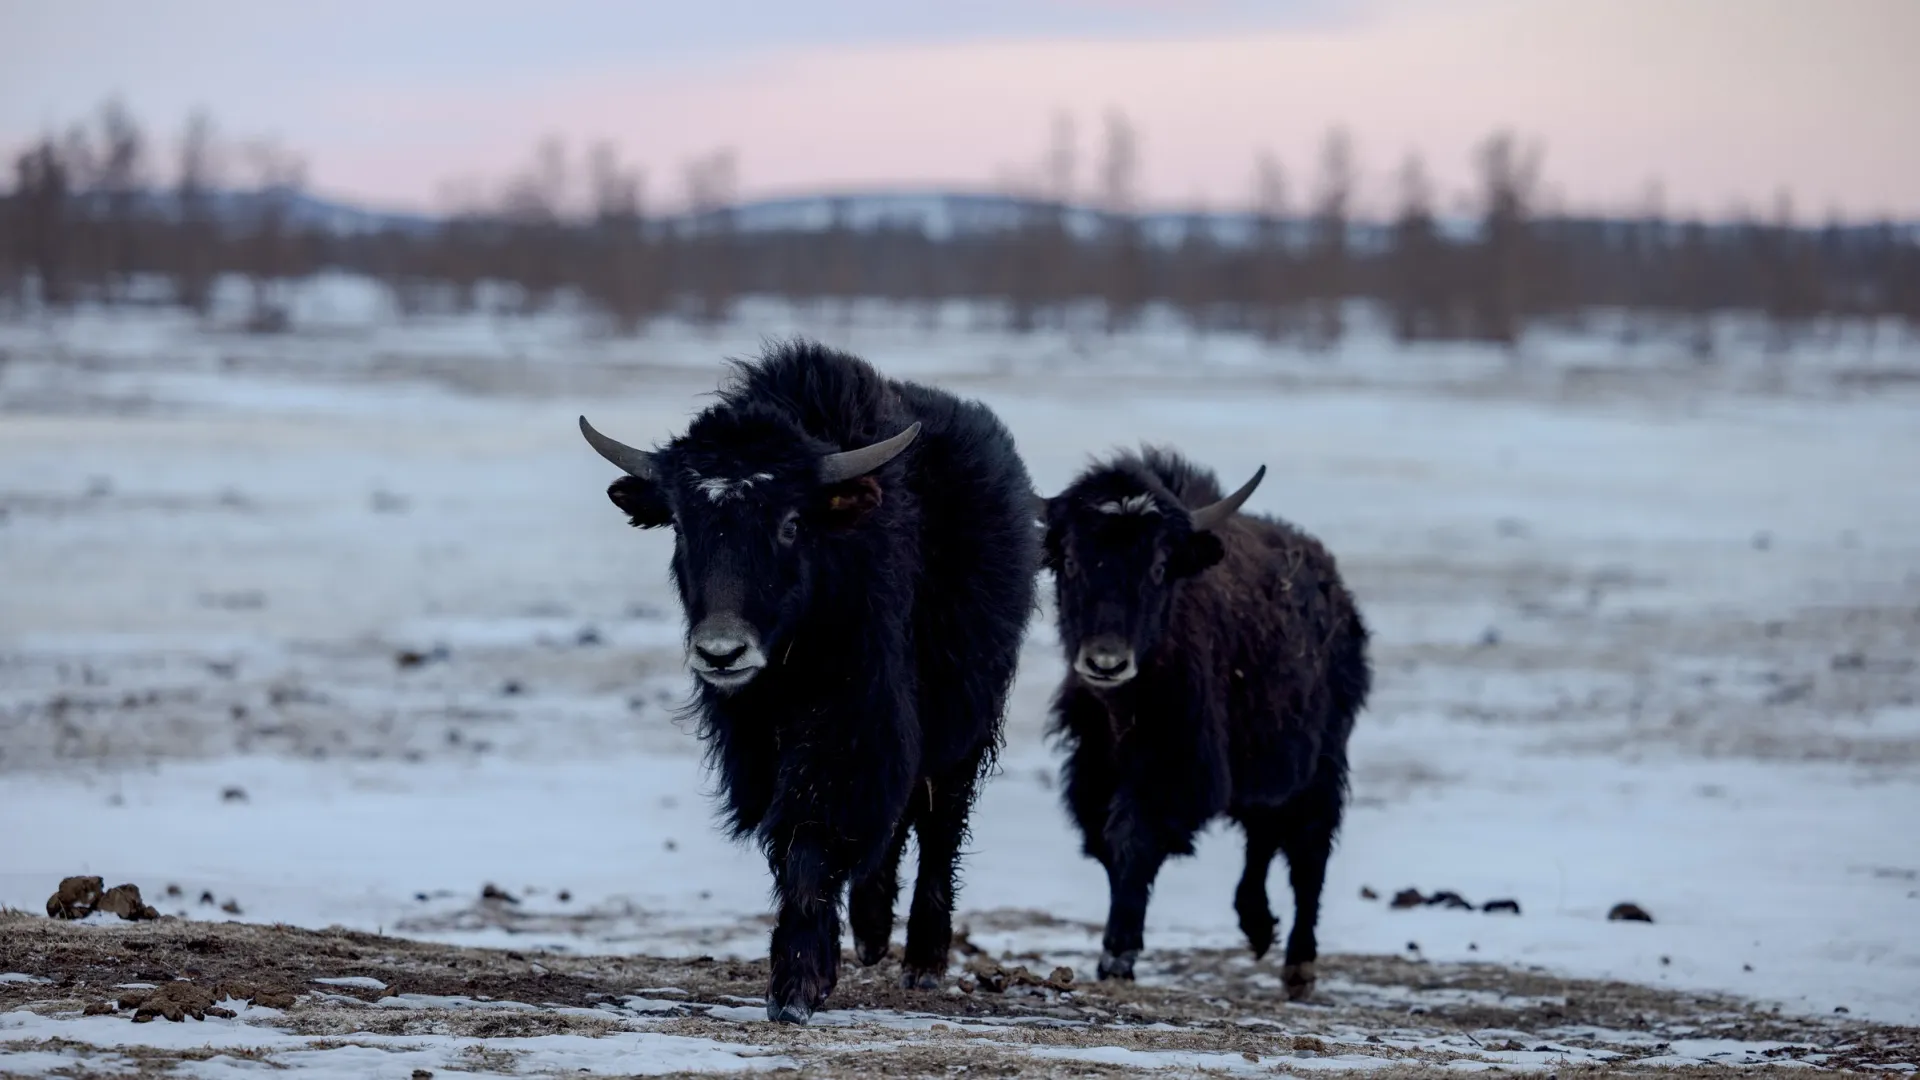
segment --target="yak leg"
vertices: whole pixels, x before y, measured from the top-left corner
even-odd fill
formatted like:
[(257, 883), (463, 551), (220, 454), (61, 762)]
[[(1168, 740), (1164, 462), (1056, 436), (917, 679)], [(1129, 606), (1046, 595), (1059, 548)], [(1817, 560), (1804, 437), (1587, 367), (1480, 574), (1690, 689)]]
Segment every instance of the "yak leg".
[(1247, 938), (1256, 959), (1263, 957), (1271, 946), (1278, 921), (1271, 910), (1266, 884), (1271, 862), (1281, 846), (1279, 831), (1269, 813), (1254, 811), (1244, 816), (1242, 822), (1246, 837), (1245, 868), (1236, 890), (1234, 904), (1240, 926)]
[(948, 966), (952, 934), (952, 911), (956, 888), (956, 861), (967, 826), (979, 770), (979, 756), (972, 756), (937, 779), (924, 782), (911, 798), (919, 804), (916, 828), (920, 855), (913, 900), (909, 914), (902, 985), (910, 989), (937, 989)]
[(854, 881), (850, 890), (849, 915), (857, 956), (862, 965), (873, 966), (886, 955), (894, 921), (894, 907), (898, 894), (898, 871), (913, 817), (911, 810), (903, 815), (881, 864), (872, 874)]
[(805, 1024), (836, 986), (840, 954), (839, 931), (839, 896), (845, 874), (833, 871), (820, 842), (795, 836), (780, 855), (770, 858), (780, 905), (770, 947), (771, 977), (767, 1000), (768, 1019)]
[(1150, 832), (1135, 823), (1127, 823), (1118, 828), (1107, 829), (1107, 867), (1110, 889), (1110, 909), (1103, 939), (1103, 953), (1098, 966), (1099, 978), (1132, 979), (1135, 961), (1143, 947), (1144, 919), (1153, 883), (1168, 854), (1166, 847)]
[(1287, 804), (1279, 842), (1288, 862), (1295, 907), (1295, 921), (1288, 937), (1281, 979), (1291, 1000), (1300, 1000), (1312, 995), (1316, 979), (1317, 944), (1316, 929), (1327, 864), (1341, 819), (1343, 801), (1339, 780), (1323, 769), (1308, 788)]

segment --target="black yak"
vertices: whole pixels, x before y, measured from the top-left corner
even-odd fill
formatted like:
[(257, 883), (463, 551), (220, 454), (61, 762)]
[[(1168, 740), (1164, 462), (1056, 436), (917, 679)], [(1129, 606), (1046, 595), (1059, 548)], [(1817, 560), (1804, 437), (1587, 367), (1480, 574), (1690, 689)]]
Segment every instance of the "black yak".
[(1234, 900), (1240, 924), (1258, 958), (1270, 948), (1277, 922), (1268, 904), (1265, 877), (1276, 851), (1286, 855), (1296, 907), (1281, 975), (1290, 998), (1303, 998), (1313, 990), (1319, 894), (1347, 792), (1347, 738), (1371, 687), (1367, 630), (1330, 554), (1318, 541), (1284, 522), (1236, 513), (1264, 476), (1264, 467), (1242, 488), (1224, 499), (1213, 474), (1166, 450), (1149, 449), (1096, 464), (1045, 505), (1044, 562), (1055, 576), (1059, 635), (1071, 668), (1054, 698), (1052, 730), (1070, 752), (1062, 770), (1066, 804), (1083, 836), (1085, 854), (1103, 863), (1111, 886), (1099, 976), (1132, 978), (1151, 886), (1167, 857), (1193, 853), (1193, 837), (1219, 814), (1238, 822), (1246, 832), (1246, 863)]
[(721, 783), (726, 818), (735, 837), (756, 837), (770, 864), (779, 908), (770, 946), (769, 1018), (805, 1023), (838, 981), (841, 890), (850, 885), (849, 916), (859, 960), (871, 966), (887, 954), (900, 860), (910, 827), (917, 833), (921, 858), (907, 928), (903, 981), (909, 988), (936, 988), (948, 963), (956, 863), (980, 777), (1000, 745), (1006, 699), (1038, 584), (1039, 546), (1029, 477), (1008, 431), (986, 407), (932, 388), (886, 378), (861, 359), (808, 342), (772, 346), (757, 362), (744, 362), (684, 434), (650, 453), (627, 447), (580, 423), (593, 448), (627, 473), (608, 488), (609, 497), (639, 528), (674, 526), (672, 577), (684, 609), (690, 665), (698, 679), (692, 709)]

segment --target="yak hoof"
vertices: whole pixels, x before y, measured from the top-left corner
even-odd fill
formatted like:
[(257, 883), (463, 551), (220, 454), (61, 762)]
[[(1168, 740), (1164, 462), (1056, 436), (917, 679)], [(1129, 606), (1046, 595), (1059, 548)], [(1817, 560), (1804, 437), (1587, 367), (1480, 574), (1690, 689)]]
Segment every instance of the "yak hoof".
[(767, 1003), (768, 1021), (804, 1025), (808, 1023), (813, 1013), (813, 1008), (798, 999), (781, 1002), (769, 995)]
[(1243, 919), (1242, 928), (1249, 942), (1255, 960), (1264, 957), (1273, 943), (1279, 920), (1270, 914), (1263, 917)]
[(1103, 951), (1098, 967), (1098, 976), (1100, 980), (1114, 979), (1133, 980), (1135, 963), (1139, 954), (1139, 950), (1128, 950), (1118, 954)]
[(1315, 988), (1316, 982), (1315, 962), (1309, 962), (1287, 965), (1282, 968), (1281, 977), (1289, 1001), (1304, 1000), (1311, 996)]
[(870, 967), (878, 963), (888, 955), (888, 942), (884, 937), (875, 942), (867, 942), (856, 939), (855, 946), (856, 957), (863, 966)]
[(942, 973), (933, 969), (912, 967), (903, 968), (900, 983), (901, 988), (906, 990), (931, 991), (940, 989), (942, 982)]

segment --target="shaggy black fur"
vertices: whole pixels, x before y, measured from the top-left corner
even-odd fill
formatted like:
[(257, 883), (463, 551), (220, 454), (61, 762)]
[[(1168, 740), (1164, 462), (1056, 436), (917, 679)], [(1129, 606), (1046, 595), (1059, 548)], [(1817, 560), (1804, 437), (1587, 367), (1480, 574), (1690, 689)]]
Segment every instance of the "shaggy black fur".
[[(860, 960), (873, 965), (885, 955), (894, 920), (898, 868), (909, 827), (917, 831), (921, 858), (907, 928), (904, 982), (932, 988), (948, 965), (956, 862), (980, 777), (1000, 743), (1005, 702), (1035, 595), (1040, 550), (1028, 474), (1008, 431), (986, 407), (929, 387), (888, 379), (855, 357), (804, 341), (770, 347), (757, 362), (745, 363), (685, 434), (653, 453), (659, 483), (628, 476), (613, 483), (608, 495), (639, 527), (675, 526), (673, 575), (691, 630), (711, 614), (738, 616), (757, 633), (767, 666), (734, 690), (700, 683), (693, 708), (721, 781), (728, 821), (736, 837), (755, 836), (770, 862), (779, 910), (771, 945), (770, 1017), (805, 1022), (838, 981), (840, 891), (851, 883), (849, 915)], [(820, 457), (892, 437), (916, 421), (924, 425), (916, 441), (877, 473), (827, 486), (815, 474)], [(744, 496), (716, 499), (701, 480), (755, 477)]]
[[(1287, 855), (1297, 915), (1285, 951), (1283, 981), (1294, 998), (1311, 993), (1317, 949), (1315, 929), (1325, 870), (1346, 800), (1348, 734), (1369, 692), (1368, 632), (1326, 549), (1315, 539), (1280, 521), (1236, 513), (1209, 532), (1194, 529), (1188, 512), (1222, 498), (1214, 475), (1169, 451), (1150, 449), (1095, 464), (1047, 504), (1046, 564), (1056, 577), (1059, 633), (1072, 669), (1055, 697), (1053, 729), (1070, 753), (1063, 769), (1065, 801), (1084, 838), (1084, 852), (1106, 867), (1112, 892), (1100, 976), (1131, 978), (1149, 893), (1165, 858), (1193, 853), (1193, 837), (1222, 813), (1245, 828), (1246, 866), (1234, 900), (1237, 914), (1256, 956), (1265, 955), (1277, 927), (1266, 894), (1266, 874), (1276, 851)], [(1120, 683), (1099, 677), (1108, 669), (1135, 673)]]

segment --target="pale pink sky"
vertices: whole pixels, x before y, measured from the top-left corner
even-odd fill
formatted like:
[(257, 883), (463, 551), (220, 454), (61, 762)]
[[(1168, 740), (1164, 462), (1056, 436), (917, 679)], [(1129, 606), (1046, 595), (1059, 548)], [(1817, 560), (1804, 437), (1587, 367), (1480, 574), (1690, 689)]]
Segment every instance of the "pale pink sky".
[[(19, 60), (0, 87), (0, 142), (15, 142), (119, 89), (145, 118), (173, 129), (190, 104), (205, 104), (233, 133), (270, 132), (308, 155), (317, 189), (400, 206), (433, 207), (446, 180), (505, 177), (543, 134), (616, 141), (647, 170), (657, 200), (677, 200), (681, 163), (714, 147), (735, 149), (745, 195), (856, 185), (987, 185), (1038, 160), (1054, 112), (1069, 111), (1080, 129), (1080, 186), (1090, 188), (1103, 115), (1124, 109), (1141, 133), (1143, 195), (1156, 204), (1238, 205), (1249, 195), (1255, 153), (1268, 148), (1285, 163), (1296, 199), (1308, 183), (1320, 137), (1335, 123), (1354, 133), (1372, 207), (1390, 199), (1389, 173), (1409, 151), (1420, 151), (1447, 192), (1470, 183), (1470, 147), (1498, 126), (1542, 140), (1549, 184), (1572, 208), (1617, 209), (1637, 205), (1650, 180), (1662, 181), (1669, 210), (1723, 215), (1739, 203), (1765, 209), (1786, 188), (1802, 216), (1920, 215), (1920, 0), (1371, 0), (1291, 19), (1252, 14), (1187, 20), (1182, 5), (1067, 0), (1033, 10), (1149, 11), (1162, 20), (1149, 27), (1074, 21), (1077, 11), (1041, 25), (961, 32), (718, 34), (628, 56), (597, 41), (572, 53), (544, 41), (513, 62), (483, 61), (457, 16), (415, 44), (389, 35), (376, 44), (393, 63), (356, 63), (353, 49), (302, 64), (300, 34), (253, 25), (236, 5), (218, 32), (181, 36), (154, 60), (131, 30), (123, 41), (92, 42), (26, 0), (4, 0), (1, 18), (30, 32), (0, 50), (0, 70)], [(589, 42), (596, 27), (576, 3), (555, 12)]]

